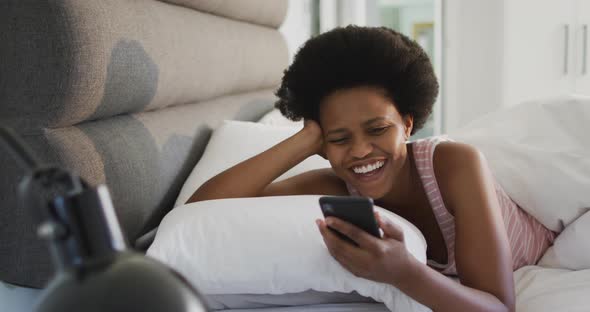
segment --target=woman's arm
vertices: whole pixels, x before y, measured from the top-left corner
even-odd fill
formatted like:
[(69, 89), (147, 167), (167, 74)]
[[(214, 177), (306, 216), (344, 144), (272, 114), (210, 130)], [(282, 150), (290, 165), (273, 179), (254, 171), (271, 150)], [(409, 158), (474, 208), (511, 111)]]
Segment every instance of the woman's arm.
[(484, 156), (478, 150), (471, 146), (459, 143), (440, 143), (435, 151), (434, 158), (434, 171), (446, 206), (453, 212), (455, 221), (455, 258), (457, 271), (463, 287), (478, 290), (482, 295), (472, 297), (473, 303), (486, 303), (480, 310), (500, 311), (515, 311), (515, 298), (511, 251), (497, 196), (493, 178)]
[(308, 185), (300, 180), (312, 180), (325, 176), (324, 171), (305, 173), (300, 176), (269, 185), (274, 180), (285, 172), (310, 156), (321, 152), (323, 140), (321, 130), (317, 123), (307, 120), (302, 130), (266, 151), (240, 163), (226, 170), (204, 183), (189, 199), (187, 203), (204, 200), (223, 198), (248, 197), (294, 193), (302, 193), (306, 191), (300, 187)]
[(515, 311), (515, 299), (511, 253), (492, 177), (483, 155), (471, 146), (458, 143), (442, 143), (435, 149), (434, 162), (435, 174), (446, 206), (453, 212), (455, 220), (455, 258), (457, 271), (461, 284), (456, 283), (422, 263), (411, 264), (411, 279), (396, 285), (404, 292), (436, 311)]
[(458, 283), (436, 271), (424, 264), (416, 262), (408, 267), (408, 274), (405, 279), (396, 281), (395, 286), (402, 291), (417, 301), (429, 307), (435, 312), (442, 311), (514, 311), (514, 303), (503, 302), (499, 298), (488, 292), (472, 287)]

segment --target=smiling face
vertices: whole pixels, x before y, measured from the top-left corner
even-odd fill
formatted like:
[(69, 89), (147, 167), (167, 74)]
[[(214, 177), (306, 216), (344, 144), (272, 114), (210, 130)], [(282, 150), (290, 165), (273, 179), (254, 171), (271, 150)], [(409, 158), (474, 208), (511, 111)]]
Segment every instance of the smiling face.
[(401, 116), (392, 102), (384, 94), (381, 90), (370, 87), (355, 87), (334, 92), (325, 98), (320, 105), (320, 123), (324, 134), (325, 150), (326, 155), (336, 175), (353, 186), (363, 195), (378, 199), (386, 195), (392, 188), (407, 158), (406, 141), (412, 131), (412, 116)]

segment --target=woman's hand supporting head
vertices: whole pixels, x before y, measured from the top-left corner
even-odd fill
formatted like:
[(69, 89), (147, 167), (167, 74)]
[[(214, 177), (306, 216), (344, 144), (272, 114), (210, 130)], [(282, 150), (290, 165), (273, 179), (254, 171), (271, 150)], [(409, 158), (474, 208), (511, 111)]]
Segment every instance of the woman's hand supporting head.
[(300, 133), (308, 139), (312, 147), (313, 153), (318, 155), (326, 159), (324, 148), (324, 142), (322, 130), (320, 126), (316, 121), (309, 119), (304, 119), (304, 126)]

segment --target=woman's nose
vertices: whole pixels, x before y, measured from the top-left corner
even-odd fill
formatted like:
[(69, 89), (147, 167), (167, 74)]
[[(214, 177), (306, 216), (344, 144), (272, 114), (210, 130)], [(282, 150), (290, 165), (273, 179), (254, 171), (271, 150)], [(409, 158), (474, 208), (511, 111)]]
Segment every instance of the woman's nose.
[(355, 140), (352, 145), (350, 151), (352, 157), (357, 158), (363, 158), (370, 154), (372, 150), (372, 146), (370, 142), (365, 140)]

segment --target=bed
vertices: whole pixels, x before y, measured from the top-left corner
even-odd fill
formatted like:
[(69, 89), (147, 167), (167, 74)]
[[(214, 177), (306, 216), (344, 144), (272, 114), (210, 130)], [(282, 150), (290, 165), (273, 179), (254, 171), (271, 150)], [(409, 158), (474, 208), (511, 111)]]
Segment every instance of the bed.
[[(61, 1), (9, 0), (0, 4), (0, 35), (0, 123), (16, 130), (43, 161), (60, 165), (77, 173), (92, 185), (105, 184), (109, 187), (118, 217), (130, 246), (141, 253), (149, 249), (163, 219), (182, 205), (188, 181), (202, 181), (207, 175), (192, 175), (194, 168), (205, 163), (207, 149), (213, 149), (212, 137), (222, 137), (225, 120), (242, 121), (252, 128), (262, 127), (275, 141), (298, 125), (284, 125), (272, 110), (275, 90), (289, 61), (286, 43), (278, 29), (286, 15), (288, 0), (215, 1), (199, 0), (144, 0)], [(15, 194), (22, 171), (6, 153), (0, 153), (0, 297), (3, 311), (29, 311), (54, 272), (46, 244), (35, 236), (36, 225), (28, 213), (20, 207)], [(515, 273), (518, 311), (589, 311), (590, 307), (583, 299), (590, 291), (590, 270), (574, 264), (575, 268), (524, 267)], [(218, 310), (268, 311), (388, 311), (387, 306), (359, 293), (351, 293), (355, 284), (351, 283), (345, 292), (302, 290), (286, 294), (260, 293), (256, 295), (230, 293), (231, 297), (214, 297)], [(309, 167), (326, 165), (320, 159), (310, 159), (302, 167), (289, 171), (290, 176)]]

